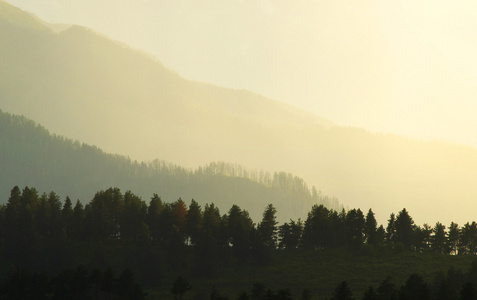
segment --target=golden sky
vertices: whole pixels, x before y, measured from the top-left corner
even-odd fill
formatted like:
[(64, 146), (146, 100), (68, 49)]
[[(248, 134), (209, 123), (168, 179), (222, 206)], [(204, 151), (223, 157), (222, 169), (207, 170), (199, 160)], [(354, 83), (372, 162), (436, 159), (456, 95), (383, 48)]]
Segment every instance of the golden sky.
[(419, 138), (438, 139), (477, 146), (477, 57), (477, 1), (354, 1), (216, 0), (78, 0), (7, 0), (12, 4), (34, 13), (44, 20), (55, 23), (73, 23), (87, 26), (118, 40), (151, 53), (167, 66), (187, 78), (234, 88), (245, 89), (307, 109), (338, 124), (362, 127), (375, 131), (393, 132)]

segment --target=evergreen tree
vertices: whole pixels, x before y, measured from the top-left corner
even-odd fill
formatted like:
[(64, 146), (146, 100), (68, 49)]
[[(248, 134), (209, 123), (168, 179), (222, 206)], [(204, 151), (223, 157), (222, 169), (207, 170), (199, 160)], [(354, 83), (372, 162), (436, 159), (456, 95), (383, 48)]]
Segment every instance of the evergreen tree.
[(62, 205), (59, 196), (55, 192), (51, 191), (48, 195), (47, 204), (48, 209), (47, 216), (49, 220), (47, 226), (47, 235), (54, 238), (58, 237), (63, 231), (62, 212)]
[(85, 216), (84, 209), (82, 203), (78, 200), (77, 200), (75, 205), (71, 219), (71, 228), (69, 234), (70, 237), (74, 239), (80, 239), (84, 238), (83, 230), (84, 228)]
[(92, 231), (92, 235), (96, 238), (102, 239), (109, 238), (119, 238), (120, 234), (120, 217), (122, 213), (124, 202), (123, 196), (118, 188), (110, 188), (105, 191), (100, 191), (96, 193), (92, 201), (88, 204), (89, 206), (87, 211), (88, 215), (87, 218), (90, 223), (88, 225)]
[(146, 223), (147, 211), (147, 206), (144, 201), (140, 200), (142, 199), (131, 192), (131, 191), (127, 191), (124, 195), (124, 202), (123, 207), (120, 218), (120, 233), (121, 239), (126, 239), (140, 241), (146, 241), (150, 239), (150, 233), (149, 228)]
[(456, 255), (458, 252), (458, 248), (460, 236), (460, 232), (458, 224), (451, 222), (450, 226), (448, 228), (448, 248), (450, 249), (450, 253)]
[(375, 214), (373, 212), (371, 208), (370, 208), (366, 216), (364, 230), (364, 234), (366, 243), (371, 245), (376, 246), (377, 242), (376, 236), (377, 226), (377, 222), (375, 218)]
[(262, 220), (259, 224), (257, 230), (263, 244), (268, 247), (272, 248), (276, 248), (277, 244), (277, 230), (276, 211), (275, 207), (271, 204), (269, 204), (264, 211)]
[(414, 243), (413, 243), (418, 251), (429, 251), (431, 247), (432, 242), (431, 239), (432, 229), (430, 225), (426, 223), (424, 223), (422, 229), (420, 226), (416, 226), (414, 230)]
[(185, 237), (186, 229), (186, 219), (188, 212), (187, 207), (184, 201), (180, 198), (174, 203), (173, 208), (173, 220), (174, 224)]
[(315, 249), (322, 249), (328, 247), (332, 244), (332, 229), (330, 220), (329, 216), (330, 212), (327, 208), (322, 205), (314, 205), (311, 210), (308, 214), (307, 220), (305, 222), (303, 234), (303, 243), (304, 247)]
[(363, 243), (364, 239), (364, 231), (365, 221), (363, 213), (360, 209), (353, 209), (347, 212), (345, 223), (347, 243), (347, 246), (352, 249), (356, 249), (360, 247)]
[(67, 237), (70, 238), (72, 230), (71, 232), (72, 221), (73, 211), (72, 202), (70, 198), (66, 196), (65, 202), (62, 209), (61, 214), (62, 223)]
[(405, 247), (404, 248), (408, 250), (412, 249), (413, 243), (414, 222), (405, 208), (399, 212), (396, 218), (395, 225), (396, 231), (395, 235), (396, 237), (395, 241)]
[(202, 213), (201, 208), (197, 202), (193, 199), (192, 198), (186, 217), (186, 231), (187, 235), (191, 240), (192, 244), (196, 244), (199, 238), (200, 231), (201, 229), (202, 217)]
[(377, 228), (376, 233), (376, 245), (384, 245), (385, 241), (386, 232), (382, 224)]
[(394, 247), (396, 236), (395, 238), (396, 232), (395, 216), (394, 213), (391, 213), (390, 218), (388, 221), (388, 223), (386, 229), (386, 244), (391, 247)]
[(416, 274), (412, 274), (408, 279), (405, 284), (401, 289), (399, 295), (399, 299), (406, 300), (426, 300), (430, 299), (430, 292), (428, 287), (422, 277)]
[(213, 204), (206, 204), (204, 208), (202, 223), (202, 230), (203, 234), (209, 235), (216, 238), (218, 240), (220, 236), (221, 230), (221, 218), (219, 209), (212, 203)]
[(251, 233), (254, 228), (254, 225), (247, 211), (243, 211), (236, 205), (232, 205), (231, 209), (226, 217), (228, 237), (229, 242), (233, 247), (235, 253), (241, 257), (244, 257), (247, 253), (250, 247), (251, 241)]
[(146, 222), (150, 231), (150, 234), (153, 241), (158, 242), (165, 236), (164, 229), (161, 225), (161, 215), (165, 207), (161, 199), (157, 194), (153, 194), (149, 203), (147, 210)]
[(278, 234), (278, 247), (282, 249), (295, 249), (299, 247), (301, 242), (301, 239), (303, 231), (303, 223), (299, 218), (298, 221), (290, 220), (290, 223), (285, 223), (279, 227)]
[(477, 251), (477, 224), (474, 222), (471, 223), (467, 222), (461, 229), (460, 239), (459, 246), (459, 251), (458, 249), (459, 254), (475, 254)]
[(448, 253), (447, 246), (448, 245), (447, 238), (447, 234), (445, 230), (445, 226), (441, 223), (437, 222), (433, 230), (434, 235), (432, 237), (432, 250), (435, 252), (443, 254), (444, 253)]

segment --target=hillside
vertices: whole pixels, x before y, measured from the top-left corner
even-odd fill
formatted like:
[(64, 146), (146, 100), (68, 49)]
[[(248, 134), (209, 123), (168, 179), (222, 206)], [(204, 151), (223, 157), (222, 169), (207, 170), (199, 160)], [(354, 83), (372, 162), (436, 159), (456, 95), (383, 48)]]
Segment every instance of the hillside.
[[(365, 217), (361, 211), (355, 209), (338, 212), (329, 210), (320, 205), (313, 207), (304, 222), (289, 222), (279, 226), (274, 221), (279, 211), (268, 205), (260, 222), (254, 224), (247, 211), (233, 205), (230, 210), (222, 215), (215, 205), (200, 206), (194, 201), (188, 206), (181, 200), (166, 204), (156, 197), (147, 204), (130, 191), (123, 194), (116, 188), (98, 191), (92, 200), (83, 204), (69, 200), (61, 201), (56, 192), (40, 195), (35, 188), (14, 187), (5, 205), (0, 205), (0, 254), (3, 262), (0, 266), (0, 297), (7, 299), (38, 299), (40, 295), (50, 295), (44, 299), (113, 299), (106, 296), (61, 297), (57, 294), (93, 294), (96, 279), (101, 278), (101, 291), (111, 292), (110, 278), (124, 270), (128, 270), (129, 276), (120, 275), (120, 279), (137, 280), (151, 295), (146, 299), (178, 299), (171, 295), (175, 280), (180, 277), (188, 279), (193, 288), (183, 299), (218, 299), (209, 296), (213, 287), (231, 299), (237, 299), (237, 294), (257, 288), (259, 283), (263, 294), (267, 287), (277, 292), (285, 289), (296, 297), (251, 296), (238, 299), (310, 299), (297, 297), (306, 287), (314, 300), (329, 299), (338, 283), (347, 282), (353, 294), (359, 297), (371, 286), (378, 290), (387, 279), (386, 296), (355, 299), (473, 299), (457, 297), (467, 282), (477, 286), (477, 266), (475, 259), (477, 234), (475, 222), (469, 223), (446, 238), (442, 230), (424, 232), (422, 227), (412, 226), (412, 218), (404, 209), (397, 214), (394, 226), (378, 227), (371, 212)], [(410, 290), (416, 290), (415, 279), (409, 283), (410, 274), (419, 274), (418, 286), (425, 287), (427, 297), (402, 297), (402, 285), (407, 285)], [(33, 280), (39, 276), (63, 276), (61, 281)], [(86, 276), (92, 272), (85, 270), (96, 270), (96, 276)], [(128, 299), (143, 299), (143, 297), (129, 297)], [(106, 275), (100, 277), (98, 271)]]
[(282, 173), (269, 174), (264, 172), (250, 171), (240, 166), (223, 163), (211, 163), (195, 170), (188, 169), (158, 160), (148, 163), (139, 163), (123, 156), (107, 154), (98, 148), (59, 136), (53, 136), (44, 128), (30, 120), (0, 111), (0, 193), (5, 200), (14, 186), (33, 186), (44, 192), (55, 191), (62, 197), (69, 196), (73, 199), (79, 199), (84, 202), (90, 201), (97, 191), (111, 187), (117, 187), (124, 191), (133, 190), (146, 201), (156, 192), (165, 202), (172, 202), (181, 197), (187, 203), (193, 198), (202, 205), (214, 202), (224, 213), (235, 203), (249, 210), (253, 220), (259, 220), (266, 205), (272, 202), (282, 213), (281, 220), (286, 221), (292, 218), (304, 218), (313, 203), (322, 203), (330, 207), (338, 207), (337, 201), (317, 193), (315, 189), (310, 190), (303, 180), (290, 174)]
[(321, 118), (276, 101), (245, 91), (233, 90), (187, 80), (165, 67), (153, 57), (111, 40), (83, 27), (73, 26), (58, 33), (26, 13), (0, 2), (0, 109), (33, 119), (57, 134), (96, 145), (107, 152), (123, 154), (138, 160), (151, 161), (157, 158), (195, 168), (211, 161), (226, 161), (261, 170), (283, 170), (303, 177), (306, 181), (319, 187), (324, 193), (335, 196), (343, 203), (351, 207), (374, 208), (379, 221), (383, 224), (391, 212), (406, 207), (419, 223), (440, 221), (446, 223), (453, 221), (461, 223), (473, 218), (473, 212), (477, 207), (477, 194), (473, 178), (477, 178), (477, 149), (437, 142), (411, 140), (403, 137), (372, 133), (359, 129), (334, 126)]

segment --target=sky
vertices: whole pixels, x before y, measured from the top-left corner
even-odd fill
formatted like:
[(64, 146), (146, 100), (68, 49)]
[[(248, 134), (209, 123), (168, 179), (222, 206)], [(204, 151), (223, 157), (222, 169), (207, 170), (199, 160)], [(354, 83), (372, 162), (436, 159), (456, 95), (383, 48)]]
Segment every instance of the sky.
[(340, 125), (360, 127), (373, 131), (395, 133), (417, 138), (432, 139), (477, 146), (477, 33), (477, 2), (473, 0), (447, 1), (438, 0), (430, 1), (364, 1), (211, 0), (34, 0), (6, 0), (11, 4), (31, 12), (47, 22), (84, 25), (115, 39), (152, 54), (166, 66), (186, 78), (238, 89), (246, 89), (283, 102), (311, 111)]

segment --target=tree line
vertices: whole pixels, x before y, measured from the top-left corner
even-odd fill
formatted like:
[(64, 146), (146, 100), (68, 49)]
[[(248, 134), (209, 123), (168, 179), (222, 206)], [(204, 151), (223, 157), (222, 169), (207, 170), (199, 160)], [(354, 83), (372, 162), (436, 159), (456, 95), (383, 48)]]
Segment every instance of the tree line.
[[(22, 189), (16, 186), (11, 191), (8, 201), (0, 207), (0, 253), (5, 262), (15, 269), (47, 270), (54, 275), (73, 268), (71, 261), (83, 263), (74, 256), (89, 255), (95, 261), (87, 267), (91, 269), (105, 268), (118, 257), (134, 264), (133, 270), (143, 282), (146, 277), (150, 285), (161, 285), (162, 274), (184, 269), (195, 278), (219, 276), (223, 265), (232, 262), (240, 264), (263, 265), (273, 263), (273, 255), (278, 252), (317, 251), (328, 249), (370, 249), (437, 253), (441, 255), (464, 255), (476, 253), (477, 226), (475, 222), (465, 224), (461, 227), (454, 223), (447, 227), (438, 222), (432, 227), (426, 224), (420, 226), (416, 225), (406, 209), (390, 216), (386, 227), (377, 224), (373, 211), (369, 209), (366, 215), (359, 209), (338, 211), (314, 204), (305, 220), (291, 220), (282, 224), (277, 223), (277, 209), (271, 204), (266, 206), (259, 222), (255, 223), (246, 210), (234, 205), (224, 214), (212, 203), (202, 207), (192, 199), (188, 205), (181, 199), (167, 204), (155, 193), (148, 202), (129, 191), (123, 193), (117, 188), (98, 191), (90, 202), (84, 204), (78, 200), (74, 203), (67, 196), (64, 201), (54, 192), (40, 194), (35, 188), (26, 187)], [(284, 289), (269, 293), (275, 297), (288, 295)], [(3, 269), (0, 276), (10, 274)], [(31, 275), (19, 274), (30, 280)], [(130, 250), (134, 250), (128, 255), (123, 254)], [(128, 266), (124, 263), (114, 267)], [(54, 276), (47, 282), (53, 282)]]
[(171, 203), (165, 202), (155, 193), (148, 203), (130, 191), (123, 193), (117, 188), (111, 188), (97, 192), (91, 201), (84, 206), (78, 199), (74, 204), (68, 196), (63, 202), (55, 192), (39, 194), (35, 188), (26, 187), (22, 190), (15, 185), (6, 204), (0, 206), (1, 238), (7, 243), (14, 245), (22, 245), (53, 240), (105, 240), (110, 239), (140, 241), (178, 247), (187, 246), (196, 246), (198, 251), (205, 245), (216, 245), (217, 249), (226, 248), (241, 256), (246, 256), (251, 252), (277, 249), (290, 250), (301, 248), (314, 249), (375, 247), (460, 255), (477, 253), (477, 222), (468, 222), (461, 227), (453, 222), (447, 227), (439, 222), (432, 226), (425, 224), (421, 226), (416, 225), (406, 209), (390, 216), (386, 228), (382, 225), (378, 226), (372, 208), (365, 214), (359, 209), (337, 211), (317, 204), (312, 207), (305, 221), (299, 220), (291, 220), (280, 225), (277, 221), (277, 211), (273, 204), (266, 205), (261, 221), (255, 224), (247, 211), (235, 204), (223, 215), (217, 206), (212, 203), (202, 207), (192, 199), (188, 205), (181, 199)]
[(144, 198), (149, 197), (155, 192), (161, 191), (161, 199), (174, 200), (181, 196), (185, 199), (194, 198), (205, 206), (205, 201), (215, 201), (215, 205), (224, 210), (239, 201), (249, 209), (253, 218), (260, 218), (260, 212), (267, 203), (273, 202), (275, 206), (281, 210), (287, 210), (292, 217), (302, 217), (306, 215), (309, 203), (320, 203), (336, 209), (340, 208), (338, 201), (334, 198), (324, 195), (314, 187), (309, 187), (304, 180), (289, 173), (251, 170), (239, 165), (222, 162), (213, 162), (195, 169), (191, 169), (160, 160), (155, 160), (148, 162), (138, 162), (124, 156), (109, 154), (96, 147), (53, 134), (37, 123), (24, 117), (0, 111), (0, 159), (2, 168), (0, 174), (0, 194), (7, 196), (14, 185), (33, 186), (41, 190), (53, 190), (63, 198), (69, 195), (74, 199), (90, 199), (95, 192), (105, 187), (113, 186), (126, 190), (134, 190), (135, 194)]

